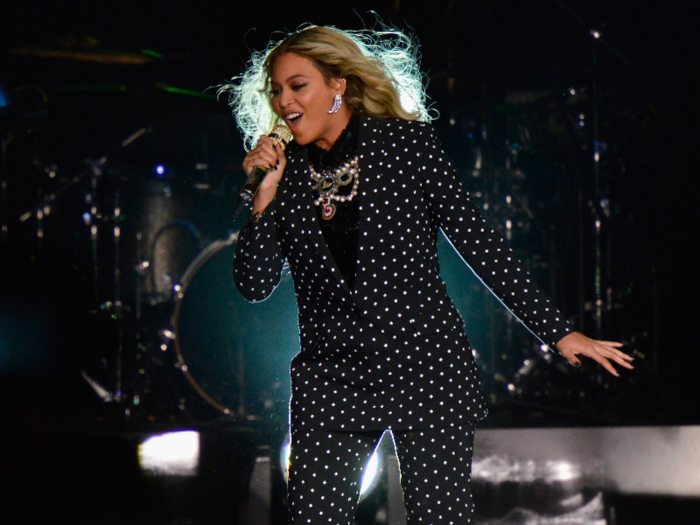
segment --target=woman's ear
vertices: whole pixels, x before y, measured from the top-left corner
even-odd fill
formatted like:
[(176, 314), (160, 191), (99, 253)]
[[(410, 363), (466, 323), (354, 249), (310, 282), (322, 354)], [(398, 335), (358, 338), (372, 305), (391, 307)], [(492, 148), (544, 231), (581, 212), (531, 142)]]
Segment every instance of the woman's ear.
[(333, 78), (331, 81), (331, 85), (332, 89), (336, 91), (342, 96), (345, 94), (346, 88), (346, 79), (344, 78)]

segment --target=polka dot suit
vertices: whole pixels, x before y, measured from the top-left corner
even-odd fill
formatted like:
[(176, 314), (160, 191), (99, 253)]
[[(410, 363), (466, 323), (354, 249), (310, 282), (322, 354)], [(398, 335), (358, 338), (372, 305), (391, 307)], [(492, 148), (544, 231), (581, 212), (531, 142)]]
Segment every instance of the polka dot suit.
[(362, 117), (359, 130), (360, 182), (360, 221), (356, 288), (350, 290), (335, 265), (317, 224), (305, 149), (292, 143), (287, 153), (288, 163), (276, 197), (257, 222), (248, 221), (240, 234), (234, 262), (234, 282), (248, 301), (261, 301), (270, 295), (278, 283), (285, 258), (290, 264), (298, 303), (301, 351), (292, 362), (292, 419), (303, 428), (340, 430), (405, 429), (440, 427), (474, 421), (485, 415), (478, 378), (463, 323), (440, 277), (436, 244), (439, 227), (478, 276), (542, 341), (551, 346), (570, 331), (568, 323), (549, 302), (517, 260), (501, 235), (482, 220), (437, 142), (430, 124), (395, 120), (374, 120)]
[(350, 289), (337, 267), (320, 231), (314, 208), (306, 149), (292, 142), (287, 151), (287, 166), (274, 201), (256, 221), (248, 221), (241, 230), (234, 260), (234, 282), (243, 296), (252, 302), (265, 300), (278, 284), (285, 259), (291, 268), (298, 306), (301, 350), (291, 364), (292, 394), (290, 417), (293, 438), (319, 431), (368, 432), (390, 429), (395, 432), (466, 427), (486, 415), (479, 379), (463, 323), (440, 277), (437, 253), (437, 234), (440, 228), (473, 271), (526, 326), (550, 347), (571, 330), (565, 318), (554, 308), (520, 264), (501, 235), (483, 221), (437, 141), (433, 128), (427, 123), (361, 118), (359, 129), (360, 217), (355, 289)]

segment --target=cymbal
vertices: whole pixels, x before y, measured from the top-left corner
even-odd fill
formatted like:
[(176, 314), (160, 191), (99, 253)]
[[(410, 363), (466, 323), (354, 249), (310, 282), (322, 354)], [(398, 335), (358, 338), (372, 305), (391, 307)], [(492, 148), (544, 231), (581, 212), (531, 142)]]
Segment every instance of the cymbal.
[(18, 48), (9, 50), (8, 52), (16, 55), (37, 57), (41, 58), (58, 59), (87, 62), (99, 63), (109, 65), (142, 65), (154, 62), (163, 59), (161, 55), (153, 51), (147, 50), (143, 50), (139, 52), (125, 52), (116, 50), (101, 48), (65, 48), (61, 49), (41, 48)]

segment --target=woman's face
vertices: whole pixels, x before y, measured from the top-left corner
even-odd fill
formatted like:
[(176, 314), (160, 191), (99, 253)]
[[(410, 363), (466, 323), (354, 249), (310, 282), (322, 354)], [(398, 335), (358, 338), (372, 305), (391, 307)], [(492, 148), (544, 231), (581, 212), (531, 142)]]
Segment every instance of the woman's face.
[(276, 59), (273, 65), (271, 80), (272, 103), (274, 111), (284, 120), (292, 132), (298, 144), (303, 145), (313, 143), (324, 149), (329, 149), (348, 124), (351, 113), (344, 103), (338, 112), (333, 114), (327, 113), (333, 105), (335, 94), (344, 95), (345, 79), (331, 79), (328, 83), (311, 60), (293, 53), (287, 53)]

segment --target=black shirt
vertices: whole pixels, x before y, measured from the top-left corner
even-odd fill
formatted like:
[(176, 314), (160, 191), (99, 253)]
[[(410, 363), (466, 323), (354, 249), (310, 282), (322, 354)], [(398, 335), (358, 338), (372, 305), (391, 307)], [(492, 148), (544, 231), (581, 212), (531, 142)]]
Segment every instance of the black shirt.
[[(333, 217), (327, 220), (322, 217), (322, 205), (315, 206), (317, 219), (325, 241), (329, 248), (337, 266), (351, 290), (354, 289), (357, 259), (359, 214), (359, 194), (350, 201), (334, 201), (336, 211)], [(326, 173), (334, 170), (358, 153), (358, 116), (353, 114), (347, 126), (336, 141), (328, 151), (311, 144), (306, 146), (309, 160), (318, 173)], [(348, 195), (352, 189), (352, 185), (340, 187), (337, 195)], [(314, 191), (314, 199), (319, 197)]]

